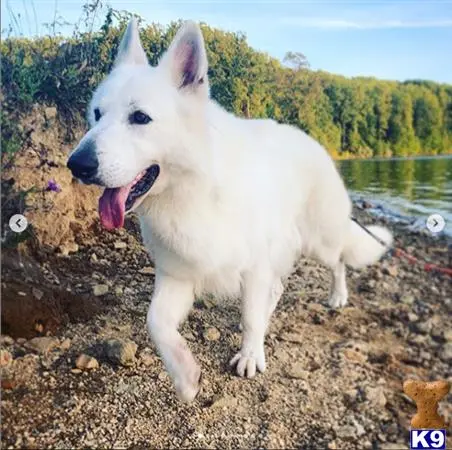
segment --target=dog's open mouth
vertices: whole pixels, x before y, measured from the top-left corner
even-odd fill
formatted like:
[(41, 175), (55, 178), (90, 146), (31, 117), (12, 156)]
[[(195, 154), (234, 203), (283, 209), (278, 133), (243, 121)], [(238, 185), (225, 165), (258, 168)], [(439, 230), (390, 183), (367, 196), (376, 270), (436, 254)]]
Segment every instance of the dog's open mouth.
[(125, 186), (116, 188), (106, 188), (99, 201), (99, 211), (101, 223), (107, 229), (119, 228), (123, 226), (125, 213), (133, 207), (137, 199), (141, 197), (149, 191), (156, 180), (160, 172), (160, 166), (156, 164), (143, 171), (129, 184)]

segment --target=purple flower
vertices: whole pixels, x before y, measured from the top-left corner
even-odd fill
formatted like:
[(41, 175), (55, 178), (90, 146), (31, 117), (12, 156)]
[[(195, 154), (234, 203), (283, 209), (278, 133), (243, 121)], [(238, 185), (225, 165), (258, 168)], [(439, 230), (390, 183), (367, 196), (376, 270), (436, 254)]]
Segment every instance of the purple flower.
[(48, 191), (57, 192), (61, 192), (61, 188), (59, 184), (53, 179), (52, 179), (48, 181), (47, 188)]

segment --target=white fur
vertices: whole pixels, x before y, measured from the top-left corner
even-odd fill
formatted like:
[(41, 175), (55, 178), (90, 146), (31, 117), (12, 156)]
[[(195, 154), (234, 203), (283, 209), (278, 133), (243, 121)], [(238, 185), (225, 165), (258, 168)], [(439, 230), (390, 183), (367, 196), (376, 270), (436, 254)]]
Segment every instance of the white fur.
[[(121, 52), (131, 52), (131, 57), (120, 53), (118, 65), (93, 96), (90, 118), (94, 107), (102, 108), (103, 117), (87, 134), (96, 141), (100, 165), (100, 176), (105, 186), (116, 187), (128, 183), (142, 170), (154, 163), (160, 164), (161, 173), (155, 184), (136, 209), (140, 219), (143, 239), (156, 264), (156, 284), (147, 320), (150, 333), (174, 381), (180, 398), (189, 401), (197, 394), (200, 371), (187, 345), (177, 330), (191, 308), (195, 295), (210, 292), (223, 297), (243, 296), (243, 338), (241, 350), (232, 360), (239, 375), (253, 377), (257, 370), (265, 371), (264, 337), (269, 319), (283, 291), (281, 279), (289, 275), (300, 254), (316, 257), (332, 269), (334, 279), (330, 300), (332, 306), (344, 306), (347, 301), (344, 263), (358, 267), (375, 262), (386, 250), (350, 220), (351, 203), (343, 183), (333, 162), (323, 147), (299, 129), (269, 120), (245, 120), (226, 112), (208, 97), (207, 62), (201, 33), (194, 23), (186, 23), (156, 69), (143, 64), (136, 25), (130, 25)], [(126, 116), (137, 105), (154, 119), (147, 126), (130, 126)], [(391, 236), (387, 230), (375, 227), (371, 230), (390, 244)], [(180, 80), (189, 80), (183, 87)]]

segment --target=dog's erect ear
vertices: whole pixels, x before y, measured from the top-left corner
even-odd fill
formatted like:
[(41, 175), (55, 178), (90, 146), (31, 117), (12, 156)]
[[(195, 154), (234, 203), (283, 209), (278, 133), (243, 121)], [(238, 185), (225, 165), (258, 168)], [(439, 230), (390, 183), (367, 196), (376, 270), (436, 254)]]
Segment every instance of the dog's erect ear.
[(122, 64), (129, 64), (140, 65), (149, 64), (144, 50), (141, 44), (139, 36), (138, 25), (136, 19), (132, 18), (129, 23), (120, 43), (117, 56), (114, 65), (116, 67)]
[(164, 55), (159, 65), (170, 71), (173, 80), (178, 88), (193, 92), (200, 91), (198, 92), (208, 93), (208, 84), (207, 75), (208, 65), (204, 41), (200, 28), (195, 22), (187, 21), (180, 28), (166, 53)]

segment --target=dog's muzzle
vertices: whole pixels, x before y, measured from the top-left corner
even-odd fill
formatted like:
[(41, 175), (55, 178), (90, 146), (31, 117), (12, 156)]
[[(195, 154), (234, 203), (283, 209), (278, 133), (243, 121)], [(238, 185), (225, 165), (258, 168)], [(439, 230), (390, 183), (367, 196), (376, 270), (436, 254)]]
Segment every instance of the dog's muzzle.
[(93, 141), (87, 141), (72, 154), (67, 162), (67, 166), (72, 172), (73, 176), (88, 184), (95, 183), (99, 165), (99, 162), (97, 157), (95, 145)]

